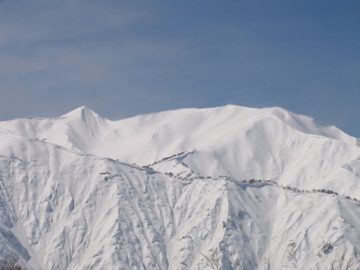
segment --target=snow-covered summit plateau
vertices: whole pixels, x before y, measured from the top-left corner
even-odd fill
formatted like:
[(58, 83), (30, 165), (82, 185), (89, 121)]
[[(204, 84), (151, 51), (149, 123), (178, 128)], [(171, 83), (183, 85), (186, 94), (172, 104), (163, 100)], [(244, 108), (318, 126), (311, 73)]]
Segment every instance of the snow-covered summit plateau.
[(329, 269), (342, 257), (347, 263), (355, 250), (360, 253), (360, 140), (346, 134), (334, 126), (323, 125), (309, 117), (292, 113), (281, 108), (255, 109), (229, 105), (224, 107), (205, 109), (185, 109), (142, 115), (118, 121), (105, 120), (87, 107), (81, 107), (55, 119), (27, 118), (0, 122), (0, 257), (7, 258), (10, 254), (19, 256), (19, 262), (28, 269), (256, 269)]

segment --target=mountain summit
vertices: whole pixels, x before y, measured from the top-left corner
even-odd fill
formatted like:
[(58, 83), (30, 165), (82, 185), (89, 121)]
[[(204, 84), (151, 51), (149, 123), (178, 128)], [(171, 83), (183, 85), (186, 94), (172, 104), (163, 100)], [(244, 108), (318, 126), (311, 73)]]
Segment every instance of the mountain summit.
[(112, 121), (102, 118), (90, 109), (84, 106), (54, 119), (29, 118), (0, 122), (0, 253), (3, 258), (12, 254), (19, 256), (21, 265), (35, 269), (213, 269), (217, 267), (224, 269), (325, 269), (347, 250), (359, 250), (360, 220), (360, 149), (357, 139), (346, 134), (334, 126), (326, 126), (309, 117), (295, 114), (281, 108), (256, 109), (230, 105), (223, 107), (204, 109), (184, 109), (143, 115), (116, 121)]
[(99, 123), (103, 124), (104, 120), (97, 114), (92, 110), (86, 106), (82, 106), (62, 116), (61, 118), (66, 118), (79, 120), (85, 124), (87, 128), (92, 129), (96, 128), (96, 127)]

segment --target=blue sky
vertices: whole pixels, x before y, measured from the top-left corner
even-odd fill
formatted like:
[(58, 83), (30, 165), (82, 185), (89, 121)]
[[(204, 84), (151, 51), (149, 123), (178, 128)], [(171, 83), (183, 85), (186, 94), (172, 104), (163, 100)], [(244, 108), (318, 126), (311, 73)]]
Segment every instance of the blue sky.
[(224, 0), (167, 1), (163, 0), (147, 1), (88, 1), (82, 0), (42, 1), (6, 0), (0, 2), (0, 120), (29, 116), (56, 117), (85, 104), (102, 116), (111, 119), (117, 119), (145, 113), (188, 107), (211, 107), (233, 104), (251, 107), (263, 107), (280, 106), (296, 113), (308, 115), (323, 123), (335, 125), (354, 136), (360, 137), (360, 1), (292, 1), (246, 1)]

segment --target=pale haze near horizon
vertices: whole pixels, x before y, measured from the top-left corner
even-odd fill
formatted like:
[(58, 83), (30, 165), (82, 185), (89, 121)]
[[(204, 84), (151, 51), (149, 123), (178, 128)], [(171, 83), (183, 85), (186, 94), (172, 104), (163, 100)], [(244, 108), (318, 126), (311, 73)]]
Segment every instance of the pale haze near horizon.
[(273, 3), (262, 1), (194, 1), (190, 2), (142, 1), (0, 1), (0, 121), (29, 116), (56, 117), (85, 104), (102, 116), (111, 119), (118, 119), (140, 114), (189, 107), (211, 107), (229, 104), (251, 107), (266, 107), (279, 106), (296, 113), (308, 115), (323, 123), (334, 125), (353, 136), (360, 137), (359, 109), (360, 91), (360, 42), (359, 19), (360, 1), (339, 2), (335, 1), (280, 1)]

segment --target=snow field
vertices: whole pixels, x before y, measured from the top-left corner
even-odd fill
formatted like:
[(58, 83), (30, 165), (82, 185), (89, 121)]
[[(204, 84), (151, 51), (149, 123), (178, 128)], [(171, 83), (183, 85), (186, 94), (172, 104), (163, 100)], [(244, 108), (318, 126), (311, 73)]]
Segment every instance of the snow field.
[[(210, 109), (188, 109), (145, 115), (117, 121), (103, 119), (85, 106), (55, 119), (19, 119), (0, 123), (0, 257), (11, 253), (19, 254), (21, 263), (31, 269), (212, 269), (213, 264), (220, 263), (224, 269), (323, 269), (346, 247), (360, 249), (360, 203), (344, 197), (348, 196), (359, 199), (360, 151), (357, 140), (334, 127), (321, 125), (309, 117), (293, 114), (280, 108), (253, 109), (233, 106)], [(317, 192), (305, 193), (314, 189), (332, 190), (340, 195)], [(272, 180), (270, 182), (249, 182), (250, 179)], [(290, 186), (305, 192), (295, 192), (285, 186)]]

